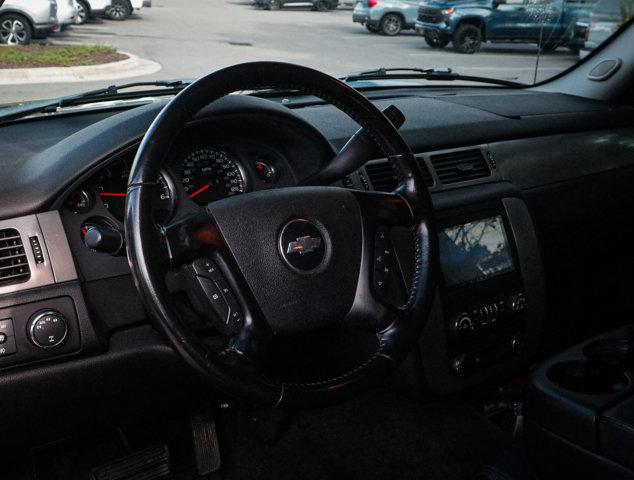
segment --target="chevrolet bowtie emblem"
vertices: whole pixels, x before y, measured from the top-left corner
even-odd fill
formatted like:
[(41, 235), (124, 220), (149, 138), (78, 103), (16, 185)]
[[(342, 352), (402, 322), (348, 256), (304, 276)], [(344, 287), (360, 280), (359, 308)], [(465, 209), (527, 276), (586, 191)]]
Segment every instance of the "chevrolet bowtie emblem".
[(317, 249), (321, 246), (322, 239), (318, 237), (312, 237), (308, 235), (307, 236), (299, 237), (294, 241), (289, 242), (288, 244), (286, 253), (289, 254), (296, 253), (303, 254), (310, 253)]

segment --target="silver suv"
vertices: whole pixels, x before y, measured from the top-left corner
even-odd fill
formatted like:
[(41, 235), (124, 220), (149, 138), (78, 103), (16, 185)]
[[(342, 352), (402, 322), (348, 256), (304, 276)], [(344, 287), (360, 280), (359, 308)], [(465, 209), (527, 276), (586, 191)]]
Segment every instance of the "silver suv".
[(12, 45), (22, 45), (30, 43), (33, 38), (40, 38), (45, 36), (53, 30), (57, 24), (57, 5), (56, 0), (6, 0), (0, 8), (0, 43)]
[(414, 28), (417, 17), (419, 4), (420, 0), (359, 0), (356, 4), (353, 13), (353, 22), (365, 25), (368, 30), (372, 32), (379, 32), (385, 35), (391, 36), (398, 35), (402, 30)]

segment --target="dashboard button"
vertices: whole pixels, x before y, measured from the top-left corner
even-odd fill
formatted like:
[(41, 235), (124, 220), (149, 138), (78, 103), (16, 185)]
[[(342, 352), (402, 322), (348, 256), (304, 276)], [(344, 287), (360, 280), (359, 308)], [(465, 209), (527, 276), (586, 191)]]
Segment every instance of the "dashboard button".
[(4, 320), (0, 320), (0, 333), (2, 333), (6, 335), (7, 336), (13, 336), (14, 334), (14, 328), (13, 324), (12, 319), (2, 319)]
[(0, 357), (1, 357), (17, 353), (17, 347), (15, 337), (11, 336), (12, 337), (7, 337), (5, 343), (0, 344)]

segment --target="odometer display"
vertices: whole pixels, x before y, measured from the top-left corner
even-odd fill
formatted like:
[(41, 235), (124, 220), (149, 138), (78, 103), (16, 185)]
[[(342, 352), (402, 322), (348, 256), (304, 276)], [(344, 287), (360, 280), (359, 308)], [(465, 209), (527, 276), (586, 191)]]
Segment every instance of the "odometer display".
[(245, 185), (243, 176), (238, 166), (225, 151), (209, 148), (201, 148), (190, 152), (181, 162), (181, 176), (183, 189), (190, 198), (199, 205), (205, 205), (213, 201), (245, 192)]

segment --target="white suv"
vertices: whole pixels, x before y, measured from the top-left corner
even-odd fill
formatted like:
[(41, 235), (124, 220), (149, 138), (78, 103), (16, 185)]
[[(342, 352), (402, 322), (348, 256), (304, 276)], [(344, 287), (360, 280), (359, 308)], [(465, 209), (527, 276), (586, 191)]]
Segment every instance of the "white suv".
[(112, 0), (111, 6), (106, 13), (109, 19), (121, 21), (124, 20), (130, 16), (134, 10), (140, 11), (139, 10), (144, 7), (151, 7), (153, 1), (149, 0)]
[(81, 24), (85, 23), (90, 18), (102, 17), (102, 16), (106, 15), (107, 10), (111, 7), (112, 0), (76, 0), (78, 9), (78, 13), (76, 23)]
[(57, 15), (58, 25), (54, 30), (57, 31), (63, 29), (69, 25), (75, 23), (77, 17), (78, 11), (75, 0), (57, 0)]
[(0, 43), (12, 45), (22, 45), (30, 43), (33, 38), (44, 37), (53, 30), (58, 23), (57, 16), (57, 5), (56, 0), (6, 0), (0, 8)]

